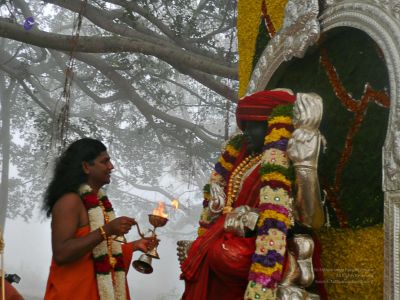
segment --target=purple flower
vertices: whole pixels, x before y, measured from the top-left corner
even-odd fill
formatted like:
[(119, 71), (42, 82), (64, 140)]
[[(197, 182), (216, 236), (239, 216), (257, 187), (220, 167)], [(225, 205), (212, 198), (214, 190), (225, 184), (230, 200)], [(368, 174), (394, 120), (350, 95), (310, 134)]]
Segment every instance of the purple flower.
[(274, 267), (276, 263), (282, 264), (283, 262), (283, 256), (280, 254), (275, 250), (268, 250), (267, 255), (263, 256), (265, 255), (253, 254), (253, 255), (252, 259), (253, 263), (259, 263), (267, 267)]
[(229, 172), (218, 162), (215, 166), (215, 171), (224, 177), (225, 179), (226, 180), (229, 174)]
[(27, 18), (26, 18), (23, 25), (25, 30), (27, 30), (27, 31), (33, 28), (33, 27), (35, 23), (34, 19), (33, 17), (29, 17)]
[(268, 234), (268, 230), (272, 228), (278, 229), (286, 235), (287, 233), (287, 228), (286, 224), (280, 221), (270, 218), (266, 218), (264, 221), (263, 225), (261, 226), (260, 227), (257, 232), (259, 236), (260, 235), (264, 235)]
[(268, 149), (274, 148), (277, 149), (284, 151), (287, 149), (288, 139), (284, 138), (281, 138), (280, 140), (266, 144), (265, 146), (264, 144), (264, 151)]

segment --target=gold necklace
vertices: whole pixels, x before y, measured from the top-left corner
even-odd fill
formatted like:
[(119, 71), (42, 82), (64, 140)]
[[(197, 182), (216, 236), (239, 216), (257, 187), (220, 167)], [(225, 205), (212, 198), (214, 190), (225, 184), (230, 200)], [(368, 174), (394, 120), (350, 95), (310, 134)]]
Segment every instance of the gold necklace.
[[(116, 265), (117, 261), (115, 257), (113, 257), (112, 250), (112, 237), (110, 236), (107, 237), (104, 233), (104, 238), (106, 242), (109, 261), (110, 264), (112, 269), (114, 269), (115, 265)], [(108, 214), (101, 200), (99, 198), (99, 206), (101, 207), (103, 214), (104, 220), (104, 224), (108, 224), (110, 221)]]
[(233, 170), (230, 178), (228, 183), (227, 192), (227, 197), (226, 204), (222, 212), (225, 214), (232, 210), (232, 206), (236, 199), (237, 198), (241, 182), (244, 175), (249, 170), (256, 164), (261, 160), (262, 154), (256, 156), (252, 155), (248, 156)]

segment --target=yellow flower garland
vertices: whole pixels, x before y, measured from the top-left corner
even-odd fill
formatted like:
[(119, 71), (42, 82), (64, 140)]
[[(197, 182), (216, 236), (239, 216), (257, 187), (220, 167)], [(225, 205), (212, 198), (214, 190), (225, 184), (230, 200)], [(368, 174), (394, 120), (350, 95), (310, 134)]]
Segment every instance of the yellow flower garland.
[(263, 273), (266, 275), (272, 275), (274, 272), (279, 271), (281, 272), (283, 268), (283, 266), (278, 264), (271, 268), (272, 267), (265, 267), (260, 264), (256, 263), (254, 264), (252, 264), (250, 271), (254, 272)]
[[(252, 72), (252, 68), (253, 60), (260, 21), (262, 0), (255, 0), (251, 1), (245, 0), (238, 0), (238, 19), (237, 24), (239, 56), (239, 94), (241, 98), (244, 95)], [(280, 29), (283, 23), (284, 9), (288, 0), (278, 0), (270, 1), (266, 0), (267, 8), (269, 14), (276, 31)]]
[(264, 144), (274, 142), (279, 140), (283, 137), (285, 138), (289, 138), (291, 137), (291, 133), (285, 128), (275, 129), (276, 128), (272, 129), (271, 133), (266, 136), (265, 139)]
[(286, 124), (291, 125), (292, 123), (292, 119), (290, 117), (284, 116), (277, 116), (268, 122), (269, 126), (276, 124)]
[(236, 157), (239, 153), (240, 151), (229, 145), (226, 147), (226, 151), (230, 154), (229, 155)]
[(238, 0), (238, 15), (237, 26), (238, 38), (239, 60), (239, 85), (240, 83), (239, 92), (239, 97), (243, 96), (246, 90), (247, 86), (252, 70), (252, 66), (259, 26), (262, 0), (255, 0), (251, 1), (245, 0)]
[(261, 226), (264, 222), (266, 218), (273, 218), (284, 223), (289, 227), (291, 223), (287, 216), (284, 215), (278, 212), (271, 210), (265, 210), (260, 214), (259, 219), (257, 223), (258, 226)]
[(264, 181), (277, 180), (281, 181), (285, 184), (289, 186), (290, 186), (291, 183), (290, 180), (286, 179), (287, 178), (283, 175), (277, 172), (271, 172), (273, 173), (269, 173), (262, 176), (262, 180)]

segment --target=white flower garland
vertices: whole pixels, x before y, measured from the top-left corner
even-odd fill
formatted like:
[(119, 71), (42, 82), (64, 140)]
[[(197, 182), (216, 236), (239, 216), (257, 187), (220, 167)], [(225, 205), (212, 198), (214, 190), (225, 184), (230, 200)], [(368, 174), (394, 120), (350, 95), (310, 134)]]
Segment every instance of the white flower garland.
[[(114, 285), (113, 283), (112, 272), (105, 274), (96, 274), (97, 283), (100, 300), (126, 300), (126, 275), (124, 270), (114, 271)], [(105, 218), (103, 211), (100, 205), (88, 209), (89, 222), (91, 232), (96, 230), (105, 224)], [(103, 256), (108, 256), (107, 240), (104, 240), (92, 249), (93, 259)], [(122, 249), (120, 243), (112, 240), (112, 254), (122, 255)], [(79, 193), (81, 197), (92, 192), (92, 189), (89, 185), (85, 184), (80, 186)], [(104, 213), (107, 214), (109, 221), (115, 220), (115, 214), (113, 210)], [(100, 189), (97, 194), (98, 201), (105, 196), (104, 190)]]

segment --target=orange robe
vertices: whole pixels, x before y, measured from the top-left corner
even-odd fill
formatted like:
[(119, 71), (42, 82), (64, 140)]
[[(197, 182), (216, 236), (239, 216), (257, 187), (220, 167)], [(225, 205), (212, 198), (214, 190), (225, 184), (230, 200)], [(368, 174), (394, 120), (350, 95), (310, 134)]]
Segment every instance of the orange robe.
[[(44, 300), (97, 300), (99, 299), (96, 276), (91, 251), (78, 260), (72, 263), (64, 265), (57, 265), (54, 260), (52, 260), (49, 277), (48, 278), (45, 296)], [(132, 243), (122, 245), (122, 252), (124, 260), (125, 272), (127, 273), (133, 253), (133, 247)], [(79, 238), (87, 235), (90, 231), (89, 225), (87, 225), (78, 229), (75, 236)], [(127, 299), (130, 299), (128, 287), (127, 288)]]
[[(24, 300), (24, 299), (19, 293), (13, 285), (11, 284), (6, 280), (4, 280), (5, 284), (5, 300)], [(1, 296), (2, 288), (2, 284), (1, 275), (0, 277), (0, 294)]]

